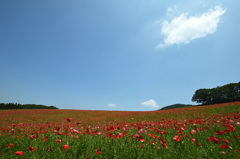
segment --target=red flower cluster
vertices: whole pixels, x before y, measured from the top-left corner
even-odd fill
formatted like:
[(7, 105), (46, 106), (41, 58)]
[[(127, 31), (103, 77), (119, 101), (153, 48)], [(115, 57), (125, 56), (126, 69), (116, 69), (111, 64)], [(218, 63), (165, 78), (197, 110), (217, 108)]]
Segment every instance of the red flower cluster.
[(15, 144), (10, 143), (10, 144), (5, 147), (9, 148), (13, 148), (11, 147)]
[(33, 147), (29, 147), (28, 150), (30, 151), (34, 151), (36, 149)]
[(100, 150), (102, 149), (98, 148), (100, 149), (97, 149), (95, 153), (98, 155), (102, 153), (101, 152)]
[(69, 145), (63, 145), (63, 149), (68, 150), (69, 149)]
[(13, 154), (24, 156), (24, 152), (20, 151), (17, 151)]
[(182, 140), (180, 136), (178, 135), (174, 136), (173, 139), (177, 142), (181, 141)]
[(228, 149), (230, 147), (228, 145), (224, 144), (223, 143), (220, 147), (220, 149)]
[(71, 122), (72, 120), (72, 118), (67, 118), (66, 121)]
[(212, 141), (216, 144), (220, 144), (221, 140), (221, 139), (213, 137), (214, 136), (210, 136), (210, 138), (209, 136), (207, 140), (211, 142)]

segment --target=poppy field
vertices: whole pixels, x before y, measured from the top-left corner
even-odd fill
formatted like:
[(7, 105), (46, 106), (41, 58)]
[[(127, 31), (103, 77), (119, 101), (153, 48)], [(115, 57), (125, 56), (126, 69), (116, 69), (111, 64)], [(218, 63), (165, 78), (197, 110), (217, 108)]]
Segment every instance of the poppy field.
[(155, 111), (147, 111), (143, 112), (137, 111), (104, 111), (47, 109), (41, 110), (34, 109), (24, 110), (0, 110), (0, 158), (4, 158), (51, 159), (80, 159), (84, 158), (105, 159), (121, 159), (125, 158), (134, 159), (139, 158), (150, 159), (154, 158), (159, 159), (183, 158), (187, 159), (208, 158), (240, 158), (240, 102), (232, 102), (230, 103), (187, 107), (175, 109)]

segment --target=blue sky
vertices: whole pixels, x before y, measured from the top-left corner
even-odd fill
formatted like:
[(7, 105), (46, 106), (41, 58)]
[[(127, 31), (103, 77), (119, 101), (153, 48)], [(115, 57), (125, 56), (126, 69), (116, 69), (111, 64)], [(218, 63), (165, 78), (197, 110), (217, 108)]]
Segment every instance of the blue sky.
[(188, 0), (161, 1), (157, 0), (142, 1), (136, 0), (100, 0), (91, 1), (73, 0), (43, 0), (39, 1), (21, 0), (16, 1), (10, 0), (0, 0), (0, 103), (6, 103), (11, 102), (23, 104), (34, 104), (53, 105), (61, 109), (113, 110), (147, 111), (159, 109), (165, 106), (178, 103), (187, 104), (192, 104), (191, 99), (196, 90), (202, 88), (210, 88), (240, 81), (240, 44), (240, 19), (239, 0), (224, 1), (214, 0), (210, 1)]

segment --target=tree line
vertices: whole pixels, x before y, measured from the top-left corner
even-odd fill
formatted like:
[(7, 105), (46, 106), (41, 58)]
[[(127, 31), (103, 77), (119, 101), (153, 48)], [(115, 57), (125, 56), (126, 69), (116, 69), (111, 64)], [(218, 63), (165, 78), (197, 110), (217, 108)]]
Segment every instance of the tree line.
[(208, 89), (200, 89), (196, 90), (194, 96), (193, 94), (192, 101), (195, 102), (200, 103), (203, 105), (209, 104), (213, 104), (229, 102), (240, 101), (240, 82), (236, 83), (232, 83), (217, 87)]
[(38, 105), (36, 104), (27, 104), (11, 103), (0, 103), (0, 109), (58, 109), (57, 107), (53, 106)]

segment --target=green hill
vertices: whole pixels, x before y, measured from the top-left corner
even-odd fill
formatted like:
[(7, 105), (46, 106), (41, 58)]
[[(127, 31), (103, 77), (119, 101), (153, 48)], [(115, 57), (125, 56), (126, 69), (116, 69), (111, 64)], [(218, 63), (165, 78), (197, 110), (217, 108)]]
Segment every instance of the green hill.
[(172, 109), (185, 107), (194, 106), (196, 105), (184, 104), (175, 104), (167, 106), (166, 106), (158, 110), (163, 110)]

